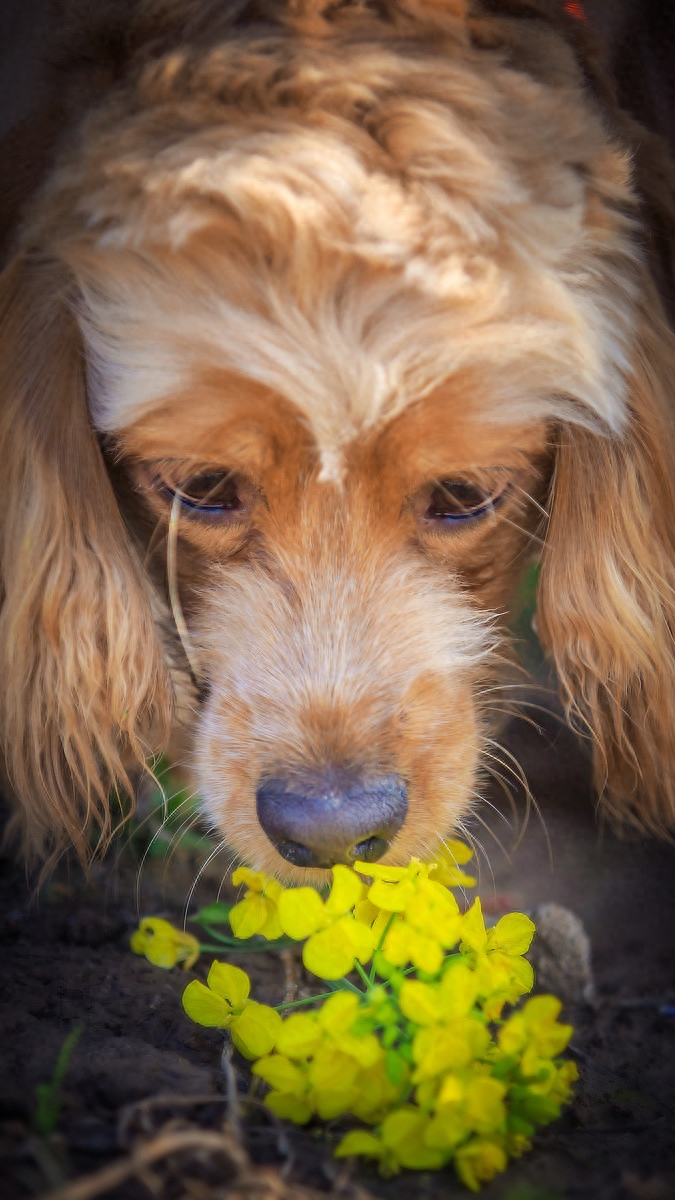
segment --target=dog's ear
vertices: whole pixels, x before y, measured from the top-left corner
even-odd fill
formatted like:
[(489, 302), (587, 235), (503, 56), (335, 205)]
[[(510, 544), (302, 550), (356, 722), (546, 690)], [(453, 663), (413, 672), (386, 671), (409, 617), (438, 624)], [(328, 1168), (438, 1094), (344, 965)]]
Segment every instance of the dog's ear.
[(70, 307), (69, 282), (61, 265), (24, 257), (9, 266), (0, 280), (0, 476), (4, 493), (0, 526), (0, 743), (11, 790), (19, 802), (14, 824), (23, 837), (25, 852), (53, 855), (71, 841), (84, 860), (90, 854), (93, 829), (103, 845), (111, 834), (110, 795), (129, 788), (129, 766), (144, 759), (164, 741), (170, 717), (171, 687), (142, 575), (119, 514), (96, 437), (88, 420), (82, 351), (77, 324)]
[(675, 341), (662, 316), (658, 296), (648, 283), (636, 331), (630, 372), (627, 423), (622, 435), (603, 435), (570, 425), (559, 430), (550, 519), (542, 563), (539, 600), (539, 624), (543, 641), (555, 661), (568, 714), (593, 735), (596, 783), (606, 809), (620, 820), (658, 833), (675, 823), (675, 455), (672, 402), (675, 373)]

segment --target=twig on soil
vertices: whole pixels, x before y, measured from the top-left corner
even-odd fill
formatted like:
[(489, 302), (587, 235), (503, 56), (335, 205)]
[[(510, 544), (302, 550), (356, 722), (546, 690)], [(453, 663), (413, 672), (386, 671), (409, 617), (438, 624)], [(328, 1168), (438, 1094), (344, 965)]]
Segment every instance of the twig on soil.
[(279, 952), (279, 957), (283, 965), (285, 974), (285, 986), (283, 996), (282, 1003), (287, 1004), (291, 1003), (295, 1000), (298, 988), (298, 962), (296, 954), (293, 950), (285, 949)]
[(201, 1150), (226, 1156), (236, 1168), (242, 1160), (242, 1149), (236, 1146), (230, 1136), (224, 1133), (193, 1128), (181, 1130), (161, 1131), (157, 1137), (137, 1148), (125, 1159), (115, 1161), (96, 1172), (68, 1183), (45, 1194), (41, 1200), (92, 1200), (119, 1186), (132, 1177), (140, 1178), (152, 1165), (173, 1154), (186, 1151)]
[(221, 1068), (225, 1076), (227, 1101), (226, 1118), (224, 1125), (225, 1132), (231, 1135), (239, 1149), (241, 1166), (249, 1160), (243, 1144), (242, 1112), (236, 1073), (232, 1063), (233, 1047), (228, 1035), (226, 1036), (221, 1054)]
[[(224, 1184), (224, 1190), (211, 1189), (208, 1194), (225, 1200), (229, 1196), (235, 1200), (321, 1200), (326, 1195), (296, 1184), (287, 1184), (275, 1168), (252, 1166), (243, 1148), (235, 1144), (231, 1135), (194, 1128), (163, 1130), (153, 1139), (135, 1149), (128, 1157), (114, 1162), (93, 1173), (68, 1183), (43, 1195), (41, 1200), (94, 1200), (135, 1177), (154, 1190), (155, 1181), (162, 1184), (151, 1168), (170, 1156), (180, 1153), (200, 1151), (227, 1157), (233, 1169), (234, 1178)], [(358, 1188), (352, 1192), (353, 1200), (371, 1200), (367, 1193)], [(172, 1167), (172, 1176), (176, 1180), (176, 1170)]]
[(131, 1144), (131, 1140), (129, 1133), (130, 1126), (135, 1119), (140, 1118), (143, 1132), (149, 1133), (154, 1131), (143, 1119), (154, 1110), (162, 1108), (177, 1108), (194, 1107), (211, 1104), (228, 1104), (228, 1098), (225, 1094), (207, 1093), (188, 1095), (173, 1093), (160, 1093), (127, 1106), (121, 1110), (118, 1125), (118, 1141), (126, 1150)]

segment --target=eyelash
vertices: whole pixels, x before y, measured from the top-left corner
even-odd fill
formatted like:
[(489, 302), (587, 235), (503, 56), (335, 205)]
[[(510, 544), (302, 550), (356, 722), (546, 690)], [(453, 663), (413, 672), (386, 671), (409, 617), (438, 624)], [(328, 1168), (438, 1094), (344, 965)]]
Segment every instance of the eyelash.
[(200, 471), (194, 471), (184, 479), (176, 478), (178, 473), (168, 465), (157, 464), (152, 471), (150, 485), (153, 491), (171, 503), (178, 499), (181, 511), (199, 520), (215, 523), (240, 521), (251, 500), (250, 487), (230, 471), (214, 468), (205, 468)]
[[(432, 488), (428, 507), (424, 515), (426, 520), (443, 524), (465, 522), (479, 519), (495, 509), (502, 501), (508, 490), (508, 484), (501, 485), (488, 492), (478, 484), (462, 479), (449, 479), (440, 481)], [(466, 503), (472, 492), (476, 494), (477, 503), (473, 505)]]

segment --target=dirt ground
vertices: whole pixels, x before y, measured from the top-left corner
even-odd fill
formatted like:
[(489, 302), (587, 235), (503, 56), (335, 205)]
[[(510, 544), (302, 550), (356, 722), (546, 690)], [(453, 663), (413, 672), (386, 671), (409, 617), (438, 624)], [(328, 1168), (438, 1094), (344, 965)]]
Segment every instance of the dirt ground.
[[(179, 923), (192, 878), (208, 851), (192, 847), (146, 863), (139, 877), (133, 845), (110, 857), (86, 883), (75, 868), (63, 869), (33, 902), (21, 873), (6, 860), (0, 884), (0, 1024), (4, 1035), (0, 1071), (0, 1195), (6, 1200), (44, 1194), (49, 1188), (97, 1170), (146, 1142), (156, 1130), (220, 1131), (223, 1122), (225, 1079), (220, 1064), (221, 1034), (195, 1026), (183, 1014), (179, 1001), (186, 977), (182, 971), (162, 971), (130, 953), (128, 940), (140, 914), (163, 914)], [(534, 1150), (483, 1191), (486, 1200), (669, 1200), (675, 1190), (675, 847), (650, 841), (621, 841), (595, 823), (584, 750), (554, 717), (536, 713), (540, 729), (519, 721), (509, 726), (503, 741), (524, 767), (542, 816), (533, 813), (518, 846), (508, 801), (494, 788), (474, 825), (491, 863), (481, 863), (480, 893), (492, 912), (556, 901), (581, 917), (592, 941), (596, 1002), (568, 1004), (567, 1015), (576, 1027), (572, 1046), (582, 1074), (575, 1101), (560, 1120), (537, 1136)], [(152, 1195), (201, 1200), (298, 1200), (323, 1194), (403, 1200), (468, 1195), (449, 1170), (382, 1181), (367, 1165), (351, 1173), (331, 1160), (330, 1148), (341, 1130), (281, 1130), (254, 1103), (244, 1110), (244, 1140), (251, 1163), (276, 1168), (270, 1175), (203, 1147), (181, 1153), (108, 1191), (67, 1192), (74, 1199), (103, 1194), (121, 1200)], [(33, 1133), (37, 1086), (50, 1080), (61, 1045), (78, 1022), (83, 1028), (64, 1080), (61, 1110), (55, 1133), (46, 1139)], [(257, 998), (280, 1004), (297, 965), (274, 954), (241, 955), (235, 959), (252, 974)], [(215, 899), (221, 871), (214, 862), (193, 896), (192, 906)], [(235, 1063), (240, 1091), (248, 1087), (245, 1064)], [(198, 963), (194, 973), (203, 978), (209, 961)], [(167, 1098), (153, 1108), (151, 1097)], [(523, 795), (516, 802), (522, 818)]]

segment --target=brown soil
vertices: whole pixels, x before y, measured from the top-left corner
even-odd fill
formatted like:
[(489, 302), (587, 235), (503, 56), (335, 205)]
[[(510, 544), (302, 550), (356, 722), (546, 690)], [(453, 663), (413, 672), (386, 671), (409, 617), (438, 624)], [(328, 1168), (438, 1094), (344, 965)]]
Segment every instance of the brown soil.
[[(102, 1168), (147, 1145), (158, 1129), (178, 1140), (170, 1157), (152, 1143), (156, 1162), (139, 1166), (112, 1190), (88, 1192), (125, 1200), (149, 1196), (294, 1200), (322, 1194), (403, 1200), (467, 1195), (450, 1170), (437, 1174), (410, 1174), (385, 1182), (367, 1167), (339, 1171), (329, 1151), (340, 1131), (281, 1129), (254, 1103), (244, 1110), (244, 1142), (251, 1160), (215, 1149), (203, 1131), (220, 1131), (223, 1123), (225, 1079), (220, 1065), (221, 1035), (188, 1022), (179, 1004), (185, 973), (161, 971), (130, 953), (127, 942), (138, 916), (133, 845), (96, 869), (90, 882), (65, 866), (33, 902), (21, 873), (5, 861), (0, 882), (0, 1022), (4, 1034), (0, 1078), (0, 1196), (17, 1200)], [(543, 819), (533, 815), (510, 861), (492, 839), (495, 833), (508, 849), (515, 841), (508, 804), (496, 791), (488, 796), (502, 815), (485, 806), (474, 829), (489, 851), (491, 870), (483, 863), (479, 888), (488, 909), (527, 908), (552, 900), (580, 915), (591, 938), (597, 989), (595, 1006), (577, 1002), (566, 1010), (576, 1029), (572, 1045), (582, 1073), (575, 1101), (561, 1120), (537, 1136), (535, 1149), (484, 1191), (485, 1200), (664, 1200), (675, 1197), (675, 1020), (666, 1007), (675, 1004), (675, 848), (651, 841), (621, 841), (595, 823), (583, 750), (552, 717), (542, 717), (540, 732), (522, 722), (512, 724), (504, 741), (525, 767)], [(201, 856), (180, 850), (169, 862), (155, 861), (141, 872), (140, 911), (181, 920), (184, 900)], [(32, 1133), (36, 1086), (49, 1080), (64, 1038), (78, 1021), (84, 1028), (66, 1074), (57, 1131), (48, 1139)], [(271, 953), (236, 957), (252, 976), (257, 998), (279, 1004), (296, 965)], [(218, 871), (201, 881), (193, 903), (213, 900), (219, 884)], [(248, 1088), (245, 1063), (235, 1063), (240, 1091)]]

